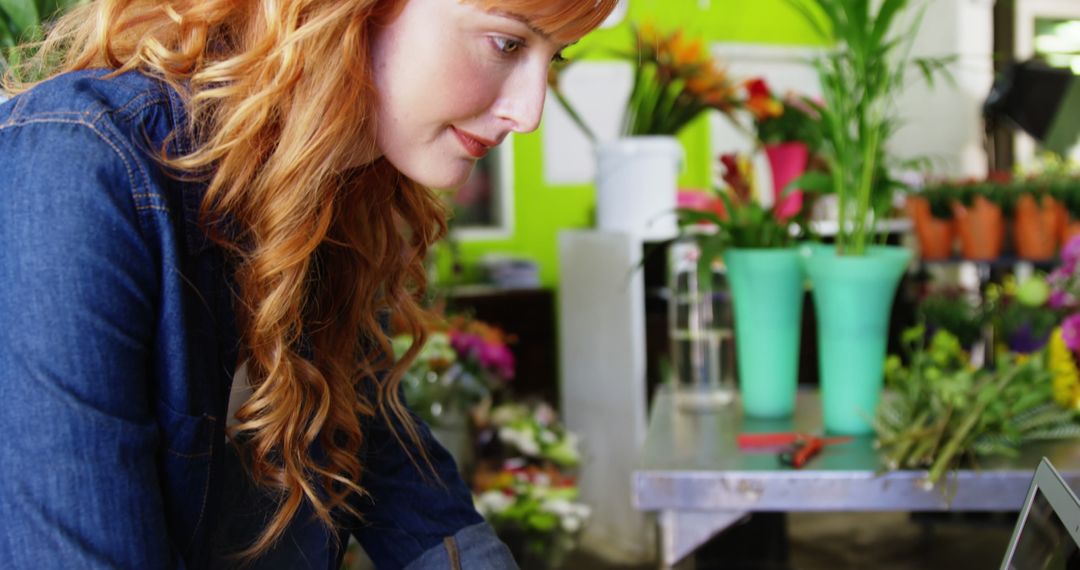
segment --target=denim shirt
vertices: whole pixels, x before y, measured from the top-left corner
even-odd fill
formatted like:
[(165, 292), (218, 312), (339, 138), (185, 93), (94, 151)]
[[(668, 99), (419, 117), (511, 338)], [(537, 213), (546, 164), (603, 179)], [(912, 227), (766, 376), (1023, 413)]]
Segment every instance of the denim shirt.
[[(200, 232), (196, 217), (205, 186), (168, 176), (153, 157), (176, 126), (186, 124), (182, 99), (164, 83), (134, 71), (109, 79), (102, 70), (64, 74), (0, 105), (0, 324), (0, 560), (5, 568), (205, 568), (238, 566), (231, 555), (248, 544), (273, 512), (274, 500), (250, 484), (225, 436), (226, 411), (238, 345), (225, 255)], [(479, 516), (450, 456), (420, 427), (439, 477), (417, 469), (393, 436), (385, 418), (365, 423), (362, 485), (370, 495), (354, 499), (363, 519), (343, 520), (339, 537), (301, 511), (276, 547), (251, 567), (337, 569), (348, 532), (354, 534), (378, 568), (441, 569), (515, 568), (508, 551)], [(169, 152), (185, 152), (184, 139), (175, 137)]]

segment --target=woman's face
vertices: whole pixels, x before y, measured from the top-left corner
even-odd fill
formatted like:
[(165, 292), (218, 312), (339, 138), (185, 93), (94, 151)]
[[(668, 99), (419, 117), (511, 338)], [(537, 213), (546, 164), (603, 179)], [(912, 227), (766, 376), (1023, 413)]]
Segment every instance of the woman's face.
[(378, 94), (377, 146), (385, 158), (406, 176), (423, 185), (436, 188), (454, 188), (465, 182), (477, 160), (512, 132), (529, 132), (538, 128), (545, 95), (547, 73), (550, 62), (563, 46), (533, 27), (523, 15), (487, 10), (455, 0), (407, 0), (403, 10), (391, 23), (375, 30), (372, 41), (373, 72)]

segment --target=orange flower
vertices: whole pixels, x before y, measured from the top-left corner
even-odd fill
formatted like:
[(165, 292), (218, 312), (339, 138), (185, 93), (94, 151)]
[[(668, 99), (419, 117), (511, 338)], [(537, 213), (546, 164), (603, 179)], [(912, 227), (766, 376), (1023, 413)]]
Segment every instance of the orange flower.
[(683, 37), (681, 33), (677, 31), (672, 36), (667, 46), (667, 51), (670, 53), (671, 63), (673, 67), (680, 70), (693, 68), (709, 61), (703, 57), (703, 44), (700, 38), (696, 38), (692, 40), (688, 40)]

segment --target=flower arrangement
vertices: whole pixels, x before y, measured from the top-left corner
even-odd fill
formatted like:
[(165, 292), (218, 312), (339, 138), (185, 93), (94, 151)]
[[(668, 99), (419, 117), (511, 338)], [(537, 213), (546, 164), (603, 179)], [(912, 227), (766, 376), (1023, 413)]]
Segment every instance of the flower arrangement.
[(1000, 344), (999, 351), (1004, 350), (1021, 354), (1031, 354), (1043, 349), (1061, 318), (1060, 312), (1048, 302), (1050, 291), (1046, 277), (1037, 273), (1018, 283), (1015, 277), (1011, 275), (1006, 276), (1000, 284), (991, 284), (986, 287), (983, 303), (985, 318), (993, 327)]
[(719, 155), (722, 176), (727, 188), (716, 188), (710, 205), (704, 208), (680, 208), (677, 212), (680, 226), (684, 234), (691, 228), (701, 225), (711, 225), (717, 228), (717, 233), (701, 235), (703, 260), (711, 259), (728, 247), (751, 248), (778, 248), (791, 246), (800, 237), (805, 226), (803, 218), (806, 214), (805, 208), (794, 216), (786, 217), (779, 215), (773, 207), (764, 207), (756, 195), (751, 164), (748, 157), (732, 153)]
[(764, 145), (772, 145), (790, 142), (800, 142), (806, 145), (811, 153), (815, 152), (821, 145), (820, 114), (815, 103), (807, 98), (790, 93), (781, 98), (774, 93), (764, 79), (756, 78), (745, 82), (747, 96), (743, 105), (750, 114), (754, 124), (757, 140)]
[[(514, 377), (514, 357), (508, 345), (514, 340), (498, 328), (478, 320), (462, 316), (455, 316), (429, 334), (428, 340), (412, 366), (403, 377), (403, 385), (409, 406), (426, 422), (436, 424), (449, 412), (467, 410), (489, 396), (492, 391), (509, 383)], [(409, 335), (397, 335), (391, 340), (395, 355), (400, 358), (413, 342)]]
[(1080, 235), (1069, 240), (1062, 249), (1060, 265), (1051, 272), (1047, 279), (1050, 287), (1048, 304), (1062, 312), (1063, 316), (1060, 325), (1052, 334), (1048, 354), (1049, 365), (1054, 373), (1054, 391), (1056, 400), (1061, 404), (1071, 409), (1080, 410), (1080, 372), (1077, 365), (1077, 355), (1080, 355)]
[(478, 510), (497, 531), (510, 548), (518, 551), (517, 556), (522, 567), (528, 567), (526, 560), (543, 560), (541, 566), (552, 568), (563, 567), (561, 561), (575, 546), (575, 538), (591, 514), (591, 509), (578, 501), (578, 492), (576, 481), (555, 471), (543, 469), (520, 462), (510, 462), (492, 479), (490, 487), (476, 497), (475, 502)]
[(927, 469), (925, 486), (934, 487), (951, 470), (982, 457), (994, 455), (1016, 456), (1020, 446), (1027, 442), (1080, 437), (1080, 427), (1075, 410), (1063, 408), (1055, 403), (1051, 373), (1040, 358), (1022, 358), (1010, 353), (1001, 354), (993, 368), (977, 369), (972, 367), (958, 340), (946, 331), (940, 330), (927, 340), (925, 330), (920, 326), (905, 331), (901, 337), (907, 358), (906, 365), (898, 355), (890, 355), (886, 362), (885, 382), (891, 391), (882, 399), (875, 422), (876, 442), (889, 469)]
[(580, 502), (576, 479), (571, 473), (581, 462), (578, 437), (561, 425), (554, 410), (547, 404), (532, 404), (511, 403), (496, 406), (481, 418), (481, 447), (485, 456), (474, 476), (477, 508), (515, 553), (521, 566), (528, 567), (532, 561), (549, 568), (561, 567), (561, 559), (574, 548), (578, 534), (591, 514), (590, 508)]
[[(703, 41), (699, 38), (689, 38), (679, 29), (664, 33), (651, 23), (632, 26), (634, 49), (616, 54), (634, 65), (633, 84), (622, 122), (622, 134), (626, 136), (645, 135), (675, 135), (705, 110), (712, 109), (729, 114), (741, 104), (738, 97), (739, 86), (708, 53)], [(555, 67), (548, 80), (552, 93), (572, 119), (594, 143), (598, 139), (566, 99), (560, 87), (559, 76), (568, 64)]]

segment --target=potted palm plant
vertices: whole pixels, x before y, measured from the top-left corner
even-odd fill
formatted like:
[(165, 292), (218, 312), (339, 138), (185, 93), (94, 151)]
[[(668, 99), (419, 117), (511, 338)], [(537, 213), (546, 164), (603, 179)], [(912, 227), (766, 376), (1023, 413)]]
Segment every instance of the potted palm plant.
[(800, 185), (837, 194), (838, 218), (835, 248), (805, 248), (804, 267), (811, 280), (818, 323), (819, 359), (825, 427), (830, 431), (842, 433), (871, 433), (871, 421), (880, 398), (890, 310), (898, 283), (913, 253), (905, 248), (873, 245), (876, 222), (884, 217), (897, 184), (890, 179), (887, 144), (899, 124), (895, 98), (917, 70), (929, 81), (947, 65), (945, 59), (914, 59), (909, 52), (921, 19), (921, 11), (904, 24), (912, 3), (907, 0), (788, 0), (833, 49), (812, 60), (823, 90), (820, 114), (822, 137), (821, 156), (828, 166), (828, 173), (807, 175)]

